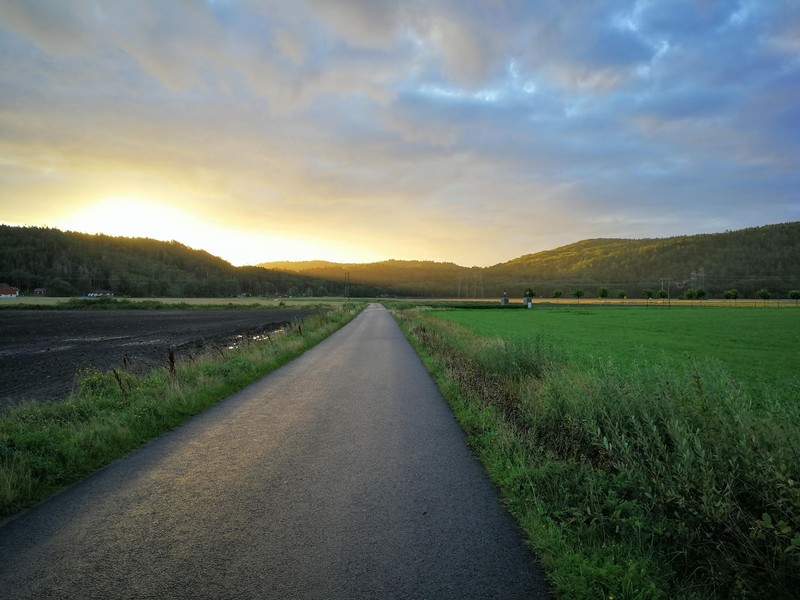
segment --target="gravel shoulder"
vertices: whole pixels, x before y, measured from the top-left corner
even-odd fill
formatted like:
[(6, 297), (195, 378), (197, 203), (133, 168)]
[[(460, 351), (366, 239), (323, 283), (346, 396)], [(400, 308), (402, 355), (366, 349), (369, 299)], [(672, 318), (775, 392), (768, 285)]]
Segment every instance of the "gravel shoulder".
[(123, 366), (135, 372), (144, 372), (166, 363), (169, 348), (174, 347), (179, 360), (242, 342), (246, 339), (282, 328), (292, 320), (313, 314), (313, 310), (271, 309), (267, 310), (175, 310), (155, 311), (111, 310), (106, 311), (22, 310), (0, 311), (0, 379), (0, 410), (27, 399), (50, 401), (63, 399), (74, 389), (78, 375), (82, 370), (94, 368), (102, 371)]

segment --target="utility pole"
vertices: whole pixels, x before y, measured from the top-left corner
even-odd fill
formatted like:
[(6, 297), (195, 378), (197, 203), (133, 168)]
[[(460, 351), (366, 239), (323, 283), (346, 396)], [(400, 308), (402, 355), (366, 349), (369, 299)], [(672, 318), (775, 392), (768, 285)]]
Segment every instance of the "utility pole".
[(345, 272), (344, 277), (344, 298), (346, 301), (350, 299), (350, 274), (349, 272)]

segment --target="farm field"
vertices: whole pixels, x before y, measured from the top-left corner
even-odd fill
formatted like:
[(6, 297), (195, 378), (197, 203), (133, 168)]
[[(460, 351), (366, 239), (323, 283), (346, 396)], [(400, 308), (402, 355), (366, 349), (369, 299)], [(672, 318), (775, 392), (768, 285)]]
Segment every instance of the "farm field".
[(305, 308), (268, 308), (252, 310), (50, 310), (0, 310), (0, 328), (6, 340), (0, 353), (0, 376), (4, 383), (0, 399), (0, 410), (27, 399), (42, 400), (62, 400), (74, 389), (79, 374), (87, 369), (106, 370), (125, 367), (129, 371), (143, 373), (166, 363), (169, 349), (180, 360), (230, 346), (283, 327), (292, 320), (301, 319), (317, 312), (310, 304)]
[[(192, 306), (252, 308), (256, 305), (263, 307), (294, 306), (305, 306), (311, 304), (340, 305), (345, 301), (341, 298), (301, 297), (291, 298), (281, 298), (248, 296), (248, 297), (206, 298), (174, 298), (170, 297), (138, 298), (114, 297), (113, 300), (136, 303), (153, 302), (170, 305), (186, 304)], [(14, 298), (6, 298), (0, 299), (0, 308), (56, 307), (60, 304), (74, 300), (66, 297), (36, 296), (21, 296)]]
[(560, 348), (584, 360), (610, 359), (629, 367), (641, 362), (676, 361), (717, 361), (737, 377), (754, 385), (767, 384), (800, 388), (800, 311), (791, 308), (773, 309), (746, 307), (629, 307), (592, 305), (583, 307), (551, 307), (528, 310), (453, 310), (432, 313), (437, 316), (464, 326), (481, 335), (519, 341), (541, 335)]

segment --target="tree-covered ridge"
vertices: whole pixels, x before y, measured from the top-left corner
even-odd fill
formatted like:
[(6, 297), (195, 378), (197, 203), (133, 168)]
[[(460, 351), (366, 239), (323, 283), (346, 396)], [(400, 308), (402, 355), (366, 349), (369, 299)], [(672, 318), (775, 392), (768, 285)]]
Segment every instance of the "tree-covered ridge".
[(659, 288), (664, 281), (670, 280), (682, 289), (689, 287), (704, 288), (708, 293), (721, 295), (725, 290), (734, 288), (748, 295), (764, 287), (784, 297), (791, 290), (800, 287), (800, 221), (715, 234), (706, 234), (655, 239), (601, 239), (587, 240), (552, 250), (524, 256), (489, 268), (486, 273), (491, 281), (517, 286), (524, 282), (535, 282), (596, 285), (628, 286), (637, 294), (647, 288)]
[(707, 296), (718, 297), (735, 288), (742, 297), (753, 297), (764, 288), (776, 297), (787, 297), (790, 290), (800, 290), (800, 221), (721, 233), (654, 239), (593, 239), (525, 256), (487, 268), (460, 266), (454, 263), (391, 260), (366, 264), (344, 264), (321, 261), (266, 263), (252, 267), (236, 267), (204, 251), (191, 249), (179, 243), (63, 232), (50, 228), (0, 226), (0, 280), (31, 294), (38, 287), (47, 288), (49, 295), (82, 295), (101, 288), (127, 296), (220, 297), (243, 294), (262, 295), (343, 295), (347, 277), (350, 296), (499, 297), (506, 289), (512, 297), (518, 297), (531, 286), (538, 297), (595, 295), (642, 297), (667, 287), (674, 298), (691, 290), (703, 290)]
[(363, 264), (351, 263), (334, 263), (323, 261), (314, 261), (262, 263), (259, 265), (268, 268), (281, 268), (324, 279), (342, 282), (347, 273), (352, 285), (365, 286), (381, 294), (391, 294), (413, 296), (447, 296), (455, 294), (454, 281), (456, 286), (460, 276), (470, 270), (452, 263), (445, 263), (430, 261), (414, 261), (389, 260), (380, 262)]
[(201, 250), (195, 250), (177, 242), (164, 242), (143, 238), (132, 238), (65, 232), (56, 229), (0, 225), (0, 281), (9, 283), (25, 293), (31, 293), (37, 288), (46, 288), (48, 295), (61, 296), (83, 295), (98, 290), (108, 290), (117, 295), (140, 297), (222, 297), (244, 294), (320, 295), (341, 290), (329, 290), (324, 281), (295, 273), (252, 267), (235, 267), (222, 259)]
[(424, 296), (455, 297), (498, 297), (505, 289), (513, 296), (519, 296), (525, 288), (532, 287), (539, 297), (550, 297), (559, 291), (568, 296), (577, 292), (593, 298), (602, 287), (611, 296), (644, 297), (647, 289), (655, 293), (667, 287), (674, 298), (691, 289), (703, 289), (708, 296), (722, 297), (725, 291), (735, 289), (743, 296), (753, 297), (758, 290), (767, 289), (775, 296), (786, 297), (790, 290), (800, 289), (800, 221), (722, 233), (647, 239), (590, 239), (555, 249), (527, 255), (488, 268), (464, 267), (453, 264), (424, 261), (388, 261), (366, 264), (340, 264), (321, 261), (262, 263), (266, 267), (286, 269), (335, 280), (348, 273), (352, 279), (388, 293)]

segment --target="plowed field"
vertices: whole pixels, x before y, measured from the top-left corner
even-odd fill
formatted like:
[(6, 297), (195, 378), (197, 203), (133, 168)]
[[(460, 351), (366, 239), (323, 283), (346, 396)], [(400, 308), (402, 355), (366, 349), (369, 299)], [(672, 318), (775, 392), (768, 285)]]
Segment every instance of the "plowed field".
[(280, 329), (292, 320), (308, 316), (314, 310), (277, 309), (273, 310), (176, 310), (154, 311), (124, 310), (91, 311), (45, 310), (0, 310), (0, 410), (23, 399), (56, 400), (64, 398), (75, 388), (80, 371), (90, 368), (105, 370), (125, 366), (129, 371), (142, 372), (166, 364), (169, 348), (174, 348), (178, 360), (210, 351), (215, 352), (263, 333)]

